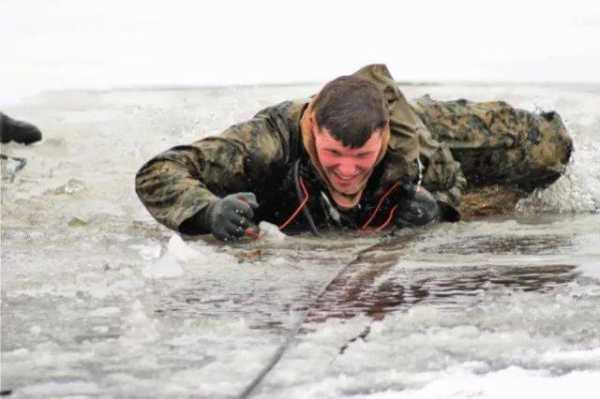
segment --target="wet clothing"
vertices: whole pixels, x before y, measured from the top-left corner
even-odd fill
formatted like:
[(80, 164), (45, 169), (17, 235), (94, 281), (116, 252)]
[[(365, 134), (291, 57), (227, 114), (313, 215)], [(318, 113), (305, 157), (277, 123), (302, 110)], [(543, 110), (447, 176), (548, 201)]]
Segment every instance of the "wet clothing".
[[(436, 102), (425, 97), (411, 106), (407, 102), (384, 65), (370, 65), (355, 74), (373, 82), (384, 94), (391, 117), (390, 127), (391, 133), (386, 154), (373, 172), (357, 206), (349, 210), (338, 209), (328, 194), (326, 187), (313, 166), (302, 141), (301, 119), (309, 104), (309, 99), (283, 102), (260, 111), (251, 120), (231, 126), (220, 135), (203, 139), (188, 145), (174, 147), (150, 160), (139, 171), (136, 177), (136, 192), (154, 218), (169, 228), (188, 234), (210, 233), (208, 226), (202, 225), (202, 213), (210, 203), (231, 193), (242, 192), (255, 192), (260, 207), (255, 211), (255, 221), (265, 220), (278, 225), (289, 222), (287, 230), (307, 230), (312, 223), (318, 228), (333, 226), (351, 228), (376, 228), (386, 225), (393, 217), (394, 208), (402, 195), (401, 185), (419, 183), (429, 190), (444, 210), (442, 220), (456, 220), (462, 191), (468, 186), (465, 175), (478, 177), (477, 184), (485, 184), (487, 177), (477, 175), (479, 157), (470, 155), (467, 144), (486, 145), (484, 153), (492, 161), (505, 161), (495, 151), (517, 146), (517, 151), (523, 135), (519, 129), (525, 129), (527, 137), (537, 119), (525, 112), (523, 122), (513, 125), (515, 115), (522, 113), (502, 103)], [(453, 155), (454, 150), (458, 159), (462, 159), (468, 167), (466, 174)], [(290, 220), (302, 201), (307, 202), (303, 210)], [(510, 156), (505, 162), (522, 161), (524, 157)], [(502, 145), (494, 145), (496, 136), (502, 138)], [(536, 138), (546, 140), (539, 128)], [(513, 140), (504, 144), (504, 136), (510, 136)], [(198, 223), (183, 223), (191, 219)], [(492, 175), (494, 181), (501, 176)]]

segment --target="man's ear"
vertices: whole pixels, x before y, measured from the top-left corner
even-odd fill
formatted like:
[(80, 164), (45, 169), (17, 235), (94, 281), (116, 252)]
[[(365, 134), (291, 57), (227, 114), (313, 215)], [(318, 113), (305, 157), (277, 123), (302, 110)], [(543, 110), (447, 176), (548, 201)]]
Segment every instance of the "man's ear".
[(308, 126), (313, 133), (320, 133), (320, 128), (317, 123), (315, 113), (311, 111), (308, 118)]

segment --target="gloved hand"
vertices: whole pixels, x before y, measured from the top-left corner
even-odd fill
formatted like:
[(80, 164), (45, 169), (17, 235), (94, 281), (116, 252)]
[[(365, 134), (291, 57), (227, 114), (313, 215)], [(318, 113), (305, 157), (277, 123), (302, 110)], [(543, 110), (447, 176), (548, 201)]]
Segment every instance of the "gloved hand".
[(253, 209), (259, 208), (255, 195), (249, 192), (239, 193), (231, 194), (210, 204), (207, 209), (205, 215), (205, 221), (211, 232), (216, 238), (224, 241), (236, 239), (245, 235), (247, 229), (256, 230), (257, 228), (253, 221), (254, 213)]
[(438, 221), (441, 215), (441, 211), (436, 199), (433, 197), (431, 193), (422, 187), (404, 183), (401, 187), (402, 198), (398, 200), (398, 206), (396, 214), (396, 225), (399, 227), (404, 227), (421, 226)]

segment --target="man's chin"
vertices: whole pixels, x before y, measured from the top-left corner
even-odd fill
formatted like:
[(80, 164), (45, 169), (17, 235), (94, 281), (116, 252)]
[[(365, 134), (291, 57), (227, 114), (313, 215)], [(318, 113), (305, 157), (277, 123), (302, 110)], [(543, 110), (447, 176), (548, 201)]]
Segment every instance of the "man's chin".
[(341, 184), (337, 178), (328, 175), (330, 187), (334, 189), (338, 193), (348, 196), (352, 196), (358, 194), (361, 190), (364, 181), (365, 180), (361, 179), (348, 184)]
[(358, 185), (353, 185), (352, 187), (348, 187), (336, 185), (333, 185), (333, 188), (339, 193), (348, 196), (356, 195), (360, 190)]

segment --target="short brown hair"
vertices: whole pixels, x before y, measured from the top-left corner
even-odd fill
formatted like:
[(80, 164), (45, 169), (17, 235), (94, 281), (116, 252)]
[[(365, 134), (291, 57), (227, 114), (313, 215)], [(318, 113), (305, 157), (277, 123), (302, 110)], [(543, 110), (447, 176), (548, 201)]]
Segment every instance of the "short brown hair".
[(332, 136), (341, 142), (345, 147), (356, 148), (363, 146), (369, 139), (375, 130), (384, 128), (389, 120), (389, 115), (383, 94), (372, 82), (355, 76), (342, 76), (326, 84), (318, 95), (313, 104), (317, 124), (321, 128), (327, 128)]

